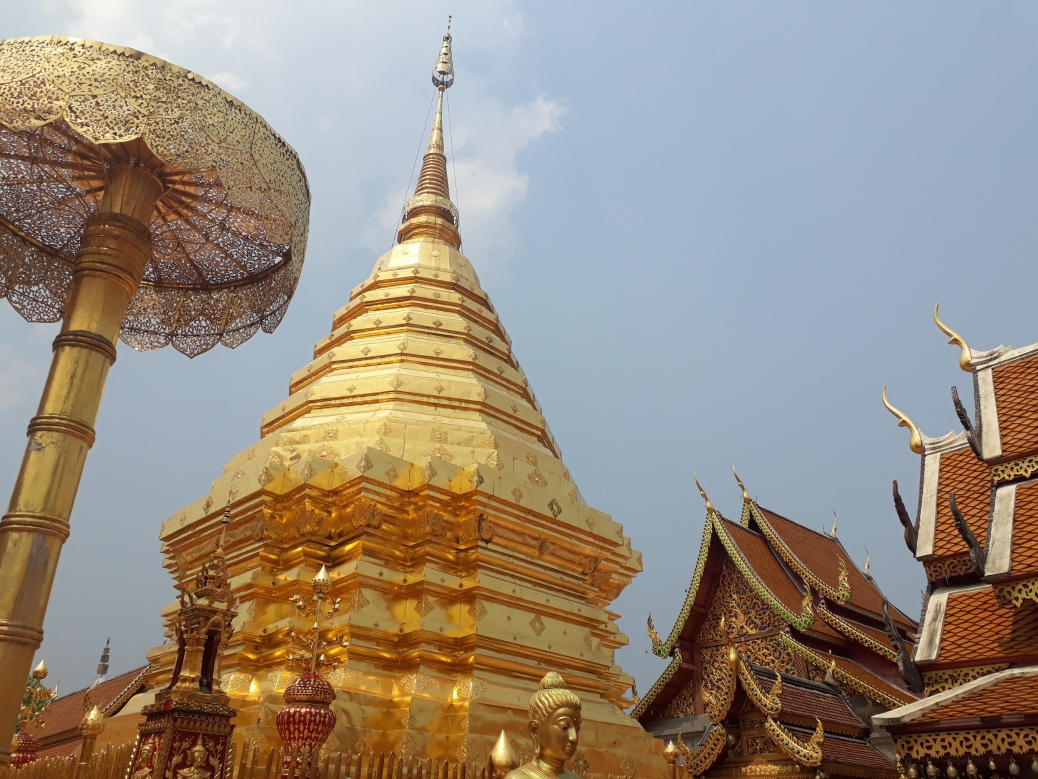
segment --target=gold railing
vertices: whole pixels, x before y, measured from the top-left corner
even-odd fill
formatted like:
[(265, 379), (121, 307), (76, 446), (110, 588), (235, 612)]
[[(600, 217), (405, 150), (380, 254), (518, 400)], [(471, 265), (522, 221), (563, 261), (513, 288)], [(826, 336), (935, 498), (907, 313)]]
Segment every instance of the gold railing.
[[(307, 765), (305, 758), (296, 753), (287, 754), (275, 746), (264, 754), (259, 750), (245, 748), (238, 759), (233, 741), (222, 774), (212, 779), (350, 779), (488, 779), (486, 766), (413, 757), (398, 757), (394, 751), (388, 754), (371, 752), (355, 754), (351, 751), (329, 753)], [(125, 744), (118, 747), (107, 747), (91, 757), (87, 763), (79, 763), (75, 755), (67, 757), (42, 757), (21, 767), (0, 766), (0, 779), (128, 779), (133, 744)]]

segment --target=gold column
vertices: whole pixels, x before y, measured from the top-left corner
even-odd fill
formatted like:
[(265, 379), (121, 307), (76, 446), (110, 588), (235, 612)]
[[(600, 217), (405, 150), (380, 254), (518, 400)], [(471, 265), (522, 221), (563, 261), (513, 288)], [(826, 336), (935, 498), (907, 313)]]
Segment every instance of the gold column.
[(33, 655), (43, 637), (42, 625), (62, 545), (69, 534), (69, 520), (88, 451), (94, 440), (94, 426), (109, 369), (116, 356), (115, 343), (128, 304), (138, 288), (151, 252), (149, 224), (155, 203), (162, 194), (162, 184), (150, 170), (130, 162), (108, 168), (105, 194), (83, 233), (61, 329), (53, 344), (54, 355), (37, 414), (30, 422), (26, 449), (7, 512), (0, 522), (0, 752), (0, 763), (9, 760), (9, 734), (13, 733)]

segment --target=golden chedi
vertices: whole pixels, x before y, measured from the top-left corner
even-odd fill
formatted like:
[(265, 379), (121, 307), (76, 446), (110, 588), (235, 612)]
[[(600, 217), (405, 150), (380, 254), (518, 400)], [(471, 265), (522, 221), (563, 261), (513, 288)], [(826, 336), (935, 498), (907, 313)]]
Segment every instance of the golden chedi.
[[(219, 538), (221, 507), (230, 505), (224, 553), (239, 614), (222, 656), (220, 685), (239, 711), (235, 738), (263, 748), (278, 744), (275, 719), (284, 691), (297, 675), (301, 657), (317, 652), (316, 667), (335, 688), (337, 721), (325, 750), (372, 750), (485, 765), (499, 732), (505, 730), (529, 762), (527, 701), (548, 668), (558, 669), (582, 701), (582, 745), (571, 762), (587, 776), (661, 776), (667, 767), (656, 743), (621, 708), (632, 681), (615, 662), (614, 651), (627, 643), (609, 606), (642, 566), (620, 524), (587, 505), (573, 480), (503, 326), (470, 260), (462, 254), (457, 209), (449, 199), (442, 119), (444, 92), (453, 81), (450, 34), (446, 35), (434, 73), (439, 103), (415, 194), (405, 207), (397, 245), (382, 256), (333, 319), (332, 332), (316, 344), (313, 359), (291, 377), (289, 398), (262, 417), (260, 440), (232, 458), (207, 494), (164, 521), (160, 533), (166, 565), (178, 582), (188, 582)], [(168, 683), (177, 648), (170, 642), (149, 651), (151, 690)], [(311, 581), (324, 565), (330, 578), (321, 625), (296, 606), (312, 599)], [(162, 612), (168, 624), (178, 609), (173, 603)]]
[(581, 702), (578, 696), (566, 688), (564, 679), (556, 672), (550, 672), (542, 679), (539, 690), (532, 695), (529, 710), (529, 733), (534, 744), (535, 756), (532, 760), (507, 774), (506, 779), (579, 779), (578, 775), (565, 768), (565, 763), (573, 757), (577, 748), (581, 723)]

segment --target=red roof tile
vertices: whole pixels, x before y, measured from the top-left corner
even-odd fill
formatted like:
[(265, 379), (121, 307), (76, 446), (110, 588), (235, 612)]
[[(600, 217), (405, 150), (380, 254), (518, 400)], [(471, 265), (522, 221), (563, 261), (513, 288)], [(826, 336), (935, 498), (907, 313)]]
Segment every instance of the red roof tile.
[[(766, 541), (762, 536), (735, 523), (725, 519), (722, 524), (753, 570), (762, 582), (781, 603), (791, 612), (798, 615), (802, 612), (803, 594), (783, 567)], [(841, 635), (817, 618), (810, 630), (837, 638)]]
[(991, 586), (980, 589), (949, 593), (936, 663), (957, 663), (977, 665), (1002, 661), (1021, 655), (1033, 657), (1038, 654), (1038, 603), (1028, 602), (1018, 608), (999, 606)]
[[(865, 732), (865, 726), (847, 706), (842, 697), (835, 693), (830, 693), (793, 684), (784, 680), (779, 698), (782, 706), (782, 714), (814, 720), (817, 716), (826, 725), (830, 724)], [(770, 690), (776, 679), (773, 674), (755, 672), (765, 690)]]
[[(85, 713), (85, 700), (88, 693), (91, 705), (98, 705), (107, 716), (112, 716), (117, 712), (108, 710), (112, 703), (117, 701), (136, 681), (138, 687), (143, 686), (140, 678), (146, 667), (137, 668), (107, 680), (92, 688), (86, 688), (55, 699), (48, 707), (44, 719), (44, 726), (31, 732), (48, 748), (47, 739), (52, 743), (56, 740), (63, 741), (62, 735), (72, 731), (78, 740), (78, 728)], [(126, 704), (123, 700), (120, 706)]]
[[(882, 594), (858, 569), (838, 540), (803, 526), (758, 505), (757, 507), (775, 532), (793, 555), (812, 573), (835, 590), (839, 590), (840, 560), (845, 562), (851, 594), (848, 605), (882, 618)], [(916, 623), (891, 604), (891, 614), (896, 622), (914, 632)]]
[(1038, 676), (1024, 676), (1005, 679), (990, 686), (951, 700), (944, 704), (936, 707), (914, 721), (914, 725), (920, 723), (934, 723), (943, 721), (997, 716), (1007, 714), (1021, 714), (1038, 713)]
[(968, 447), (943, 454), (940, 459), (936, 518), (933, 550), (935, 556), (941, 557), (968, 552), (968, 548), (957, 529), (949, 505), (949, 494), (954, 492), (957, 505), (977, 539), (983, 544), (986, 539), (992, 484), (989, 466), (976, 458), (972, 450)]
[(848, 765), (865, 767), (894, 772), (896, 768), (895, 764), (869, 744), (861, 741), (835, 738), (827, 735), (822, 745), (823, 759), (828, 762), (842, 763)]
[(1017, 457), (1038, 448), (1038, 426), (1034, 423), (1038, 415), (1038, 356), (1023, 358), (993, 369), (993, 379), (1003, 457)]
[(1016, 488), (1016, 493), (1013, 517), (1012, 557), (1011, 574), (1015, 576), (1038, 573), (1038, 481), (1020, 483)]

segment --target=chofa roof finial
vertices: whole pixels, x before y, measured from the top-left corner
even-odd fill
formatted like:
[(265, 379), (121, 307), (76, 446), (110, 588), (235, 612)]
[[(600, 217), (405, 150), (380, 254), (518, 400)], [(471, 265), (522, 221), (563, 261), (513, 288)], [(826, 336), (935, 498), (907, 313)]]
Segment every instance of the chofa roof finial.
[(887, 410), (899, 420), (898, 426), (908, 428), (911, 434), (909, 445), (911, 450), (918, 454), (923, 454), (923, 448), (922, 437), (918, 428), (907, 415), (889, 403), (886, 393), (886, 384), (884, 383), (882, 394), (882, 401)]
[(968, 372), (972, 372), (972, 351), (963, 338), (957, 333), (943, 323), (938, 316), (939, 302), (935, 304), (934, 313), (934, 320), (939, 329), (950, 338), (949, 344), (957, 345), (960, 349), (959, 365), (962, 370)]
[(715, 509), (703, 488), (699, 482), (696, 474), (694, 470), (694, 479), (697, 487), (705, 503), (708, 513), (715, 513)]
[(734, 463), (733, 462), (732, 468), (733, 474), (741, 490), (744, 503), (751, 503), (752, 500), (746, 489), (744, 484), (738, 475), (736, 471)]

